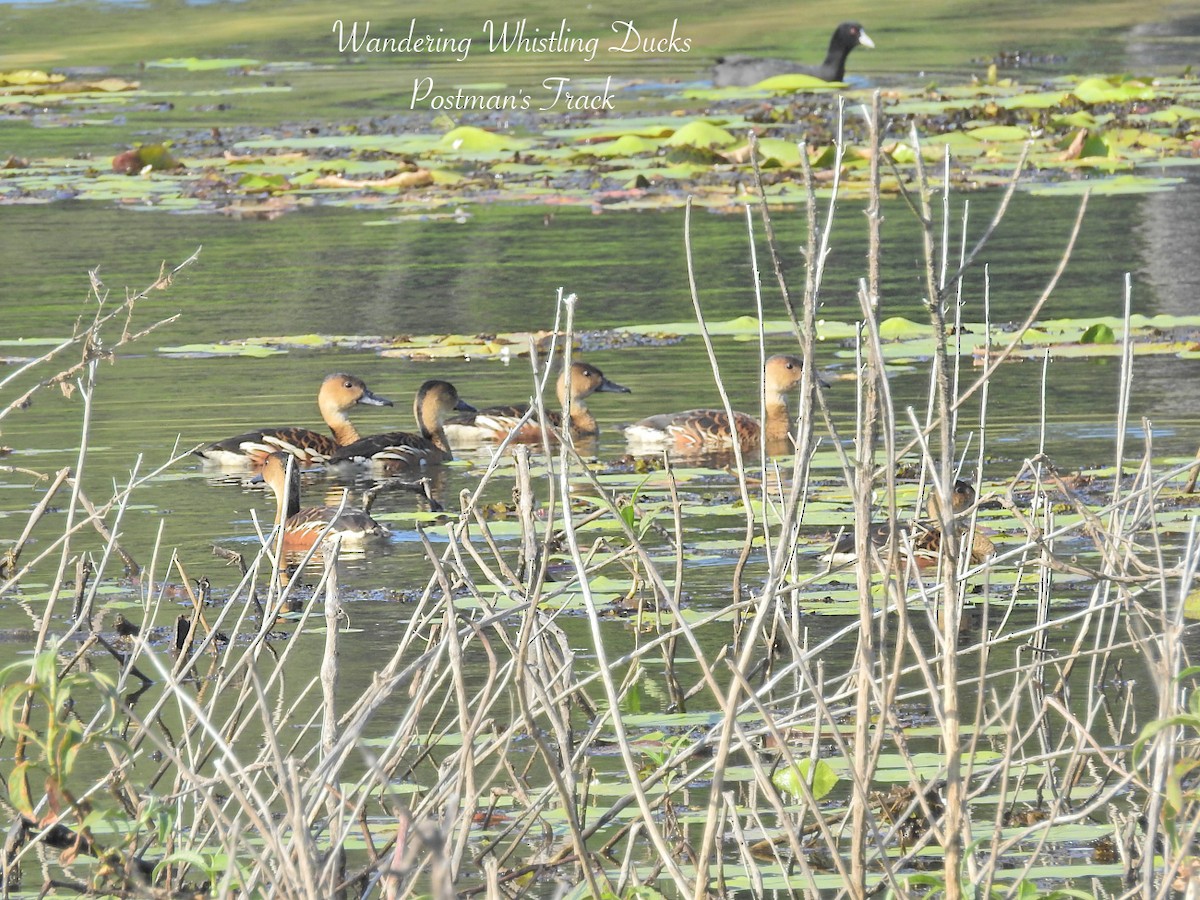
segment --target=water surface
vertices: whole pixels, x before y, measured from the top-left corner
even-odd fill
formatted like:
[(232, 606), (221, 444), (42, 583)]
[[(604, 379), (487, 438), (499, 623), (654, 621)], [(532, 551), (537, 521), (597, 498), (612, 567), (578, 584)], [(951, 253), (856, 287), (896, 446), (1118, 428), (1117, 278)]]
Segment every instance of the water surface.
[[(363, 408), (355, 417), (362, 433), (412, 427), (411, 396), (427, 377), (447, 378), (476, 406), (527, 399), (532, 389), (527, 359), (419, 362), (351, 351), (297, 352), (266, 358), (171, 358), (156, 354), (156, 347), (275, 334), (482, 333), (551, 328), (558, 287), (579, 294), (576, 324), (582, 330), (692, 319), (682, 240), (683, 213), (607, 215), (506, 208), (478, 209), (464, 219), (382, 224), (381, 217), (349, 211), (313, 210), (267, 222), (135, 213), (103, 206), (68, 205), (9, 209), (13, 238), (0, 251), (8, 281), (3, 330), (30, 338), (62, 338), (76, 316), (89, 313), (84, 271), (96, 264), (114, 296), (149, 282), (161, 260), (178, 261), (203, 244), (200, 258), (169, 291), (153, 293), (138, 309), (141, 325), (179, 312), (181, 318), (101, 367), (86, 481), (94, 493), (124, 475), (138, 455), (157, 465), (173, 451), (263, 424), (320, 425), (313, 398), (322, 377), (330, 371), (352, 371), (397, 404), (394, 409)], [(1180, 299), (1195, 278), (1195, 260), (1156, 240), (1156, 197), (1095, 198), (1075, 255), (1044, 317), (1120, 314), (1125, 272), (1133, 272), (1135, 312), (1181, 312)], [(634, 393), (597, 395), (591, 404), (603, 428), (596, 455), (610, 463), (626, 453), (620, 427), (647, 414), (718, 402), (700, 342), (695, 336), (670, 346), (596, 350), (586, 357)], [(167, 541), (194, 567), (210, 570), (209, 543), (250, 538), (250, 511), (270, 512), (265, 498), (254, 489), (210, 483), (198, 463), (184, 462), (142, 499), (144, 505), (124, 523), (131, 543), (146, 545), (165, 515)], [(994, 322), (1022, 320), (1056, 263), (1076, 201), (1020, 197), (987, 251)], [(1054, 362), (1048, 369), (1047, 409), (1054, 426), (1052, 452), (1065, 467), (1110, 463), (1119, 365), (1115, 359)], [(696, 215), (694, 224), (699, 292), (707, 316), (719, 321), (755, 312), (744, 222), (735, 217)], [(1193, 399), (1177, 387), (1198, 375), (1196, 360), (1138, 359), (1131, 422), (1137, 437), (1143, 415), (1153, 422), (1156, 454), (1186, 456), (1198, 442)], [(1025, 361), (997, 372), (989, 412), (989, 478), (1003, 478), (1037, 449), (1041, 366)], [(13, 461), (47, 470), (74, 464), (81, 403), (46, 391), (5, 423), (4, 442), (17, 450)], [(919, 248), (910, 215), (898, 201), (886, 205), (884, 305), (888, 314), (923, 319)], [(861, 210), (849, 201), (840, 208), (821, 312), (828, 319), (854, 321), (865, 247)], [(726, 382), (736, 405), (754, 409), (756, 345), (725, 339), (717, 342)], [(855, 412), (852, 359), (823, 344), (818, 353), (835, 414), (847, 435)], [(397, 583), (414, 550), (399, 540), (360, 570), (363, 588)], [(927, 367), (915, 366), (892, 376), (896, 406), (925, 409)], [(800, 214), (780, 211), (776, 218), (798, 298)], [(38, 495), (25, 481), (10, 476), (3, 502), (15, 529)], [(981, 275), (977, 269), (965, 290), (964, 321), (983, 319)], [(472, 485), (480, 457), (449, 471), (447, 496)], [(995, 198), (971, 197), (971, 234), (979, 232)], [(763, 290), (767, 316), (783, 318), (778, 292), (768, 283)], [(406, 495), (380, 499), (381, 509), (403, 509), (416, 500)], [(774, 337), (768, 352), (794, 349), (790, 339)], [(1111, 224), (1140, 221), (1131, 231)]]

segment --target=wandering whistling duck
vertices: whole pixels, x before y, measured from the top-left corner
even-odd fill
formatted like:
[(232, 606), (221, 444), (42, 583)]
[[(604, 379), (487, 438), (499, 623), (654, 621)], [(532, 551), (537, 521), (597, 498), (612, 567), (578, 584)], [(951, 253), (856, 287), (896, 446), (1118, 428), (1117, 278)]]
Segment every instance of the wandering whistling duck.
[[(504, 440), (517, 426), (530, 409), (528, 404), (490, 407), (448, 419), (445, 424), (445, 431), (452, 444), (473, 445), (483, 440)], [(610, 380), (595, 366), (576, 361), (570, 366), (570, 423), (572, 436), (580, 439), (598, 434), (598, 426), (595, 418), (586, 405), (585, 398), (596, 392), (612, 392), (631, 393), (630, 389)], [(542, 424), (534, 417), (523, 423), (513, 439), (521, 442), (538, 441), (542, 436)], [(560, 405), (565, 405), (568, 391), (567, 371), (565, 367), (557, 382), (556, 390)], [(562, 427), (562, 414), (548, 409), (546, 413), (550, 425), (557, 429)]]
[[(919, 532), (914, 537), (914, 553), (920, 565), (927, 566), (936, 565), (940, 552), (943, 532), (941, 517), (941, 502), (937, 492), (931, 489), (926, 504), (926, 512), (930, 522), (929, 526), (919, 526)], [(952, 487), (950, 498), (953, 512), (949, 519), (951, 525), (961, 537), (965, 533), (962, 525), (957, 519), (975, 505), (976, 493), (973, 486), (965, 480), (957, 479)], [(968, 558), (971, 565), (978, 565), (995, 554), (995, 545), (986, 535), (976, 532), (973, 536)]]
[(302, 464), (309, 465), (326, 461), (342, 446), (359, 441), (359, 434), (345, 413), (355, 405), (392, 406), (392, 402), (371, 392), (360, 378), (343, 373), (326, 375), (318, 395), (318, 404), (323, 418), (333, 434), (332, 438), (307, 429), (294, 427), (266, 428), (248, 432), (210, 444), (194, 452), (207, 462), (226, 467), (261, 466), (269, 454), (280, 451), (296, 457)]
[(450, 461), (453, 455), (444, 430), (445, 419), (455, 411), (474, 412), (474, 407), (460, 399), (456, 389), (448, 382), (437, 380), (425, 381), (419, 389), (414, 402), (414, 414), (420, 434), (399, 431), (370, 436), (338, 449), (331, 459), (331, 463), (348, 462), (366, 462), (379, 465), (390, 470)]
[(263, 465), (261, 473), (262, 480), (274, 491), (277, 503), (276, 526), (283, 528), (283, 548), (285, 552), (303, 552), (315, 545), (329, 525), (333, 523), (326, 540), (340, 539), (342, 546), (352, 549), (360, 546), (369, 535), (388, 535), (388, 529), (360, 510), (345, 510), (340, 513), (333, 507), (300, 508), (300, 467), (298, 461), (290, 461), (288, 453), (276, 452), (269, 455)]
[[(930, 524), (916, 523), (913, 528), (913, 554), (919, 568), (925, 568), (937, 564), (943, 534), (940, 515), (941, 505), (937, 492), (931, 490), (925, 507)], [(963, 533), (957, 518), (972, 508), (976, 500), (976, 492), (969, 482), (959, 479), (954, 482), (951, 492), (952, 515), (951, 522), (959, 534)], [(833, 549), (822, 557), (825, 561), (840, 565), (855, 560), (855, 543), (853, 530), (840, 535)], [(969, 555), (971, 565), (979, 565), (995, 553), (995, 545), (987, 536), (977, 532), (973, 537)], [(875, 547), (881, 547), (888, 541), (890, 529), (885, 522), (871, 527), (870, 536)]]
[(733, 56), (719, 58), (713, 68), (713, 82), (715, 87), (742, 87), (749, 86), (778, 75), (793, 74), (809, 75), (825, 81), (840, 82), (844, 80), (846, 60), (850, 52), (859, 45), (874, 48), (874, 43), (857, 22), (844, 22), (834, 30), (824, 62), (818, 66), (806, 66), (789, 60), (746, 56)]
[[(963, 479), (956, 479), (952, 487), (950, 496), (952, 511), (952, 518), (956, 517), (968, 510), (975, 504), (976, 493), (971, 483)], [(940, 524), (941, 518), (941, 506), (940, 497), (937, 491), (931, 488), (926, 501), (926, 516), (933, 524)]]
[[(736, 440), (744, 452), (757, 448), (764, 429), (756, 418), (734, 411), (732, 424), (724, 409), (694, 409), (689, 411), (650, 416), (626, 428), (626, 436), (636, 452), (666, 447), (685, 452), (696, 452), (729, 449)], [(765, 377), (765, 437), (768, 450), (785, 450), (790, 442), (791, 426), (785, 394), (798, 385), (802, 377), (803, 363), (799, 357), (791, 355), (776, 355), (766, 360)]]

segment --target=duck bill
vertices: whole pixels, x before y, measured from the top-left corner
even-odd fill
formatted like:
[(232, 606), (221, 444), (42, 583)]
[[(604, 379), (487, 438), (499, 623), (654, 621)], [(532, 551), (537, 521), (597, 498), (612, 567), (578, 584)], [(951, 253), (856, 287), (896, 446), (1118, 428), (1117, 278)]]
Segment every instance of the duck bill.
[(362, 397), (357, 402), (363, 404), (377, 406), (386, 406), (390, 407), (394, 406), (393, 402), (387, 398), (381, 397), (368, 390), (364, 390)]
[(859, 40), (859, 44), (868, 48), (875, 49), (875, 44), (865, 31), (860, 31)]
[(616, 383), (605, 377), (597, 389), (598, 392), (609, 392), (632, 393), (631, 389), (622, 385)]
[(461, 399), (459, 399), (455, 407), (456, 411), (475, 413), (479, 411), (474, 406)]

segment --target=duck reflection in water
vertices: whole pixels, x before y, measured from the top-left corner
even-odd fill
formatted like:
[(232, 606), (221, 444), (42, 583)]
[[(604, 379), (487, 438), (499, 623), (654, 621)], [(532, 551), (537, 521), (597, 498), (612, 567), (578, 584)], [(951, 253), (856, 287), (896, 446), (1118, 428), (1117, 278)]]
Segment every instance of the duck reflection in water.
[[(341, 491), (347, 488), (361, 493), (363, 509), (369, 512), (380, 498), (412, 494), (415, 498), (414, 510), (424, 512), (440, 512), (444, 511), (449, 479), (449, 471), (441, 466), (430, 466), (418, 471), (402, 470), (393, 475), (376, 469), (360, 470), (345, 466), (330, 470), (331, 484), (326, 502), (340, 502)], [(401, 500), (403, 506), (409, 501)]]

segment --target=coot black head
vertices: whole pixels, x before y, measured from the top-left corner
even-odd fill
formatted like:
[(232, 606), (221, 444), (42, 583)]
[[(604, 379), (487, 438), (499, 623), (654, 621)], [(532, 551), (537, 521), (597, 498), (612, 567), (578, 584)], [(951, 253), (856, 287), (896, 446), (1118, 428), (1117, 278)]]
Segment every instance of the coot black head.
[(859, 45), (874, 48), (874, 43), (858, 22), (844, 22), (834, 30), (824, 62), (818, 66), (805, 66), (789, 60), (760, 58), (745, 56), (733, 56), (718, 59), (713, 71), (714, 87), (734, 86), (739, 87), (749, 86), (771, 77), (784, 74), (806, 74), (827, 81), (840, 81), (844, 79), (846, 59), (851, 51)]

